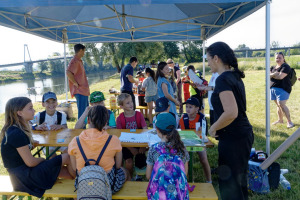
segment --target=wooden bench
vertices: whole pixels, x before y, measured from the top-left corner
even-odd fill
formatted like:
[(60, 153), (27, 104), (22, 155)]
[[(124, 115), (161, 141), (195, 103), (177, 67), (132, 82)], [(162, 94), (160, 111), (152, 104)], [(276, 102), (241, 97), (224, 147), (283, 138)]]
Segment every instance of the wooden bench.
[[(112, 196), (112, 199), (138, 199), (145, 200), (147, 199), (146, 192), (147, 187), (149, 182), (145, 182), (127, 181), (121, 190)], [(52, 189), (46, 191), (43, 197), (59, 197), (72, 198), (76, 198), (76, 192), (74, 192), (74, 180), (65, 180), (61, 179), (63, 180), (58, 180), (56, 184), (54, 185)], [(194, 191), (190, 193), (190, 200), (217, 200), (218, 197), (211, 183), (193, 183), (191, 184), (196, 186)], [(22, 192), (17, 192), (13, 190), (9, 176), (0, 176), (0, 194), (3, 200), (7, 199), (7, 196), (13, 196), (11, 195), (22, 196), (29, 196), (29, 194)]]

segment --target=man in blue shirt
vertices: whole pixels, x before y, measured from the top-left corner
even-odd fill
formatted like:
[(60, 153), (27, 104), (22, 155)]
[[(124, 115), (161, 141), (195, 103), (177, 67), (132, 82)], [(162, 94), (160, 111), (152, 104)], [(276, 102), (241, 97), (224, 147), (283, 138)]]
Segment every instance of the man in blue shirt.
[(122, 68), (121, 73), (120, 79), (121, 83), (121, 93), (127, 93), (131, 95), (134, 106), (134, 110), (136, 109), (135, 98), (135, 97), (132, 90), (133, 84), (138, 84), (138, 80), (134, 80), (133, 75), (133, 69), (137, 66), (138, 62), (137, 58), (135, 57), (131, 57), (129, 61), (129, 64)]

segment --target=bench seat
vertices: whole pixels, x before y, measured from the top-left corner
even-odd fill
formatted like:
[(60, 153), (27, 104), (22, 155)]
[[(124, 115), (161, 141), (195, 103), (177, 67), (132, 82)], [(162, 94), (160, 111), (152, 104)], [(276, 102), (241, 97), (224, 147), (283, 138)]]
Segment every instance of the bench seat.
[[(112, 196), (112, 199), (140, 199), (147, 200), (146, 191), (149, 182), (145, 182), (127, 181), (121, 190)], [(44, 197), (59, 197), (72, 198), (76, 198), (76, 192), (74, 192), (74, 180), (68, 180), (62, 179), (57, 181), (53, 188), (45, 192)], [(190, 184), (196, 186), (194, 191), (190, 193), (190, 200), (217, 200), (218, 198), (216, 193), (211, 183), (194, 183)], [(29, 194), (22, 192), (17, 192), (13, 190), (9, 176), (0, 176), (0, 195), (4, 195), (8, 196), (12, 195), (23, 196), (29, 196)]]

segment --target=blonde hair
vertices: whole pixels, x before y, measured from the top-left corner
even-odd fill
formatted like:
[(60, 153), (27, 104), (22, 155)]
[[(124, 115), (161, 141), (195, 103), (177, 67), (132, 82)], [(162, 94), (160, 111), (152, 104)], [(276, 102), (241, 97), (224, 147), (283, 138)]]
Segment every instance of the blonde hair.
[(174, 81), (175, 80), (174, 69), (172, 68), (170, 68), (169, 77), (171, 79)]
[(32, 133), (31, 132), (31, 128), (28, 122), (24, 120), (21, 116), (18, 115), (17, 111), (22, 111), (27, 104), (31, 102), (30, 98), (24, 97), (17, 97), (10, 99), (7, 103), (5, 109), (5, 123), (1, 131), (0, 136), (0, 141), (1, 143), (5, 136), (6, 138), (5, 145), (7, 142), (7, 131), (11, 126), (15, 126), (22, 130), (28, 137), (31, 143), (33, 143)]
[(132, 96), (126, 93), (121, 93), (118, 97), (117, 99), (119, 107), (121, 105), (122, 106), (123, 105), (123, 101), (129, 97), (130, 97)]

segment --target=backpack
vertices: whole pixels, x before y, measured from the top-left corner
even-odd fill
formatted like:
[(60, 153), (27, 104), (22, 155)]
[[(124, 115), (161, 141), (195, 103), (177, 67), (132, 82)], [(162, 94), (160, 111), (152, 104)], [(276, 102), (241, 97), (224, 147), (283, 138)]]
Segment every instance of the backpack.
[[(42, 111), (44, 112), (40, 112), (39, 124), (40, 124), (44, 123), (46, 114), (46, 111)], [(58, 111), (56, 112), (57, 114), (57, 124), (61, 125), (62, 117), (62, 113)]]
[[(75, 183), (75, 187), (77, 191), (77, 198), (78, 200), (83, 199), (91, 200), (92, 199), (97, 199), (110, 200), (112, 199), (112, 195), (110, 183), (107, 174), (104, 169), (100, 166), (99, 165), (100, 160), (112, 137), (112, 135), (110, 135), (105, 144), (96, 162), (95, 159), (87, 159), (87, 158), (80, 143), (79, 137), (77, 135), (76, 139), (78, 146), (83, 157), (85, 162), (85, 167), (82, 168), (79, 174), (80, 175), (77, 175)], [(90, 165), (89, 161), (91, 161), (95, 162), (95, 165)]]
[(180, 158), (176, 155), (176, 151), (172, 149), (168, 151), (168, 148), (163, 149), (158, 147), (158, 144), (152, 146), (156, 151), (160, 153), (160, 155), (154, 165), (150, 180), (146, 191), (148, 199), (155, 200), (163, 199), (174, 200), (172, 199), (189, 200), (189, 186), (187, 180), (186, 174), (185, 173), (184, 164)]
[[(185, 113), (183, 116), (183, 120), (185, 129), (190, 129), (189, 126), (189, 119), (188, 114)], [(198, 114), (200, 115), (198, 122), (200, 122), (202, 128), (202, 119), (205, 118), (206, 123), (207, 121), (205, 117), (202, 113), (199, 112)], [(206, 125), (206, 135), (208, 135), (208, 131), (207, 122)]]
[(291, 82), (291, 86), (293, 86), (297, 80), (297, 78), (296, 73), (294, 68), (290, 68), (291, 70), (289, 73), (289, 77)]
[[(121, 127), (124, 129), (126, 129), (126, 121), (125, 117), (124, 112), (119, 115), (121, 122)], [(139, 111), (135, 111), (135, 120), (137, 124), (137, 129), (142, 129), (141, 123), (141, 119), (137, 120), (137, 112)]]

